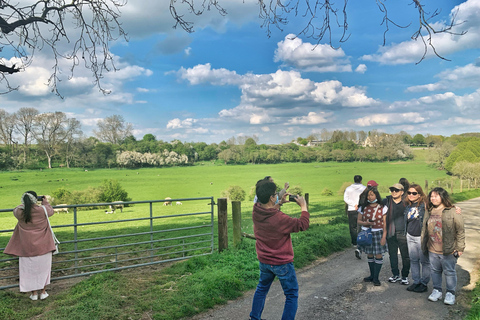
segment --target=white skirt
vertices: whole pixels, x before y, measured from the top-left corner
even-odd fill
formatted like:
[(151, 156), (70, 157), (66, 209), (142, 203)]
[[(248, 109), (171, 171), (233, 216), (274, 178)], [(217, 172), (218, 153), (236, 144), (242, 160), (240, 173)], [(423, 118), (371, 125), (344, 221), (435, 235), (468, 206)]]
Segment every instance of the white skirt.
[(20, 292), (27, 292), (39, 290), (43, 289), (46, 285), (50, 284), (51, 269), (52, 263), (52, 252), (49, 252), (43, 255), (31, 257), (19, 257), (19, 284)]

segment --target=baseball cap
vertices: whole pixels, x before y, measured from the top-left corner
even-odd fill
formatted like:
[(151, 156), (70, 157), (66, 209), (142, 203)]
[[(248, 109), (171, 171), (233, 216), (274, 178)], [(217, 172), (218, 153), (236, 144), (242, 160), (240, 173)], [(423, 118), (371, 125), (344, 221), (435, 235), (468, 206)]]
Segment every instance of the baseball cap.
[(377, 187), (378, 185), (379, 184), (375, 182), (377, 181), (371, 180), (369, 182), (368, 180), (367, 186)]
[(404, 189), (403, 185), (399, 183), (396, 183), (391, 187), (394, 188), (401, 190), (405, 190)]

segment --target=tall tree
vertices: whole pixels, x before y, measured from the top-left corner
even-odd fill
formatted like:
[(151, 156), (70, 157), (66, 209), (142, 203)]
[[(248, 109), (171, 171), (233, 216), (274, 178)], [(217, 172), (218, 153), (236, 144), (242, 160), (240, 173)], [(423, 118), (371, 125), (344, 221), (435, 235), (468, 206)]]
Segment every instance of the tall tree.
[(9, 113), (2, 109), (0, 109), (0, 139), (3, 143), (6, 146), (11, 150), (9, 151), (13, 151), (13, 133), (15, 129), (15, 117), (13, 114), (9, 114)]
[[(79, 122), (75, 120), (69, 121), (64, 112), (55, 112), (53, 113), (44, 113), (37, 116), (35, 122), (33, 133), (39, 147), (46, 155), (48, 163), (48, 168), (52, 168), (52, 159), (57, 153), (62, 143), (67, 143), (68, 139), (73, 139), (73, 135), (79, 131)], [(74, 141), (70, 141), (71, 144)]]
[(38, 115), (38, 111), (34, 108), (21, 108), (15, 115), (15, 126), (17, 130), (21, 135), (23, 137), (24, 163), (27, 161), (28, 147), (32, 133), (35, 120), (36, 116)]
[(113, 144), (119, 144), (128, 136), (132, 135), (133, 128), (131, 124), (125, 122), (124, 118), (120, 115), (113, 115), (97, 122), (98, 130), (93, 131), (96, 137), (100, 140), (104, 142), (109, 142)]

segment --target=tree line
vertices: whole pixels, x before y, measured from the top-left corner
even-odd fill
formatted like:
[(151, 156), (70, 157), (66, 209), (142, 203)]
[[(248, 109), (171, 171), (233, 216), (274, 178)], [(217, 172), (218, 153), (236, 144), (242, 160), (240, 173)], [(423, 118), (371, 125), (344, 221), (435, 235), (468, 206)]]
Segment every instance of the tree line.
[(376, 131), (332, 130), (322, 129), (319, 134), (295, 139), (288, 143), (273, 145), (259, 144), (256, 136), (232, 137), (219, 143), (169, 141), (157, 140), (153, 134), (146, 134), (139, 141), (132, 135), (133, 127), (119, 115), (113, 115), (97, 122), (97, 128), (93, 130), (94, 136), (86, 137), (82, 133), (80, 122), (74, 118), (70, 118), (63, 112), (40, 113), (34, 108), (22, 108), (11, 115), (0, 108), (0, 169), (34, 169), (58, 167), (101, 168), (123, 167), (128, 168), (188, 165), (208, 161), (217, 161), (227, 164), (249, 164), (295, 162), (314, 162), (389, 161), (408, 160), (413, 158), (412, 146), (430, 147), (429, 160), (433, 165), (455, 174), (461, 170), (454, 170), (455, 163), (463, 161), (474, 163), (480, 157), (479, 134), (454, 135), (450, 137), (417, 134), (413, 136), (403, 131), (395, 134), (388, 134)]

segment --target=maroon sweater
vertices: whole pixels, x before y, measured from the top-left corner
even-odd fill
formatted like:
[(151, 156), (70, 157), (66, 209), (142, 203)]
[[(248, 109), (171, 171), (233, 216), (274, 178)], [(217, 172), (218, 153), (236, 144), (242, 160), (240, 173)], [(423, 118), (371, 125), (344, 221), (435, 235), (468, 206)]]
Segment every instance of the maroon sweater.
[(273, 265), (281, 265), (293, 262), (294, 254), (290, 234), (291, 233), (308, 230), (309, 224), (309, 220), (310, 214), (306, 211), (302, 211), (300, 218), (293, 218), (274, 208), (266, 209), (261, 206), (259, 202), (254, 205), (252, 217), (254, 225), (254, 232), (256, 239), (256, 248), (258, 260), (263, 263)]

